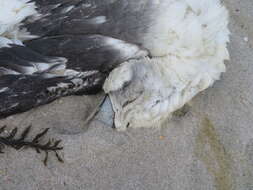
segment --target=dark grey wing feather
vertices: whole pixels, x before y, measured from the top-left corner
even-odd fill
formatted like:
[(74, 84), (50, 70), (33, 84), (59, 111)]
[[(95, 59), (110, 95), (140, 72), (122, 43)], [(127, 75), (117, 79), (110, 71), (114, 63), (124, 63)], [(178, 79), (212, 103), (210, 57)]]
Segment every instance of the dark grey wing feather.
[(70, 76), (54, 76), (48, 77), (48, 75), (44, 76), (43, 74), (27, 75), (5, 75), (0, 77), (0, 118), (8, 116), (17, 113), (26, 111), (37, 106), (49, 103), (58, 98), (64, 96), (78, 94), (94, 94), (100, 91), (102, 87), (103, 83), (105, 79), (105, 75), (98, 72), (94, 72), (90, 73), (83, 73), (82, 75)]
[(45, 0), (39, 1), (41, 0), (35, 0), (36, 6), (38, 7), (37, 10), (39, 14), (32, 16), (23, 21), (22, 26), (34, 35), (40, 36), (40, 37), (52, 35), (55, 35), (56, 33), (69, 16), (70, 12), (71, 12), (83, 1), (77, 0), (70, 1), (68, 0), (57, 0), (49, 1)]
[(49, 56), (54, 56), (65, 57), (68, 59), (67, 68), (77, 70), (79, 71), (96, 70), (103, 72), (107, 72), (111, 70), (121, 63), (128, 60), (134, 58), (138, 58), (147, 55), (147, 51), (141, 49), (136, 45), (128, 43), (124, 41), (119, 40), (105, 36), (99, 35), (63, 35), (61, 36), (46, 37), (26, 42), (26, 46), (42, 54)]
[[(29, 30), (33, 35), (37, 35), (41, 37), (46, 36), (50, 36), (72, 34), (80, 34), (84, 35), (91, 34), (98, 34), (119, 39), (132, 43), (141, 44), (142, 35), (146, 33), (148, 29), (152, 24), (152, 12), (155, 7), (154, 5), (154, 1), (148, 1), (140, 0), (136, 1), (116, 0), (93, 0), (57, 1), (50, 2), (45, 0), (43, 4), (39, 4), (38, 10), (50, 10), (47, 12), (41, 14), (45, 16), (42, 16), (35, 21), (25, 22), (23, 26)], [(47, 8), (54, 5), (54, 9)]]
[[(29, 48), (24, 46), (14, 45), (10, 45), (10, 47), (5, 47), (0, 49), (0, 61), (1, 75), (14, 73), (19, 74), (32, 74), (38, 72), (43, 72), (56, 65), (61, 67), (64, 68), (66, 67), (66, 59), (61, 57), (50, 57), (42, 55), (34, 51)], [(6, 71), (6, 73), (3, 72)]]
[(29, 61), (30, 62), (49, 62), (53, 59), (52, 57), (48, 57), (40, 54), (32, 50), (31, 49), (24, 46), (18, 45), (10, 45), (10, 47), (4, 47), (0, 49), (0, 60), (4, 60), (7, 55), (9, 60), (10, 57), (15, 59), (16, 58)]
[(45, 56), (34, 51), (24, 46), (11, 45), (10, 47), (2, 48), (0, 50), (0, 117), (4, 117), (16, 113), (23, 112), (40, 105), (48, 103), (60, 97), (75, 94), (94, 94), (100, 91), (104, 82), (106, 75), (97, 71), (83, 72), (79, 72), (72, 70), (66, 70), (66, 58)]

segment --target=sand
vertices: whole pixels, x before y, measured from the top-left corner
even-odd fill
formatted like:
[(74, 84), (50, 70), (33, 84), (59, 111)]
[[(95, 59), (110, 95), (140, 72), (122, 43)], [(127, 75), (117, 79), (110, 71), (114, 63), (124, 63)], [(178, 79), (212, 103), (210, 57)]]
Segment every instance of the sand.
[(253, 190), (253, 184), (253, 88), (253, 48), (253, 5), (252, 0), (224, 0), (226, 5), (230, 11), (231, 19), (230, 23), (231, 41), (229, 48), (231, 60), (227, 62), (227, 71), (217, 83), (211, 88), (194, 98), (190, 111), (183, 117), (174, 117), (161, 128), (151, 129), (130, 129), (125, 132), (118, 132), (111, 128), (112, 122), (112, 113), (101, 112), (89, 126), (84, 124), (85, 119), (103, 97), (103, 95), (91, 97), (67, 97), (50, 104), (22, 114), (16, 115), (0, 121), (0, 125), (7, 124), (11, 128), (17, 126), (20, 130), (31, 124), (33, 125), (32, 137), (36, 133), (47, 127), (51, 128), (49, 136), (63, 140), (64, 150), (60, 152), (65, 162), (64, 164), (58, 162), (54, 156), (50, 153), (47, 167), (44, 166), (42, 161), (44, 157), (43, 153), (39, 154), (30, 149), (20, 150), (5, 149), (5, 154), (0, 154), (0, 190), (76, 190), (80, 189), (97, 190), (199, 190)]

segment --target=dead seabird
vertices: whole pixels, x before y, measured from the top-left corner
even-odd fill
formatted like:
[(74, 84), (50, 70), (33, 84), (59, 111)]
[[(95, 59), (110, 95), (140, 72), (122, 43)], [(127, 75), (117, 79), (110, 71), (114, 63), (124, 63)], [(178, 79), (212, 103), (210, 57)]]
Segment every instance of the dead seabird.
[[(127, 127), (149, 127), (161, 124), (173, 112), (181, 107), (197, 94), (212, 85), (225, 70), (224, 60), (228, 59), (229, 55), (226, 47), (229, 40), (228, 19), (228, 12), (219, 0), (110, 0), (106, 1), (96, 0), (50, 0), (36, 1), (20, 0), (2, 0), (5, 13), (0, 15), (0, 41), (2, 54), (1, 59), (5, 60), (5, 66), (1, 67), (0, 86), (0, 114), (4, 116), (29, 109), (36, 106), (47, 103), (59, 97), (80, 92), (84, 94), (95, 93), (101, 89), (105, 79), (104, 90), (109, 94), (115, 113), (115, 125), (117, 129), (123, 130)], [(12, 15), (7, 23), (2, 17), (8, 14)]]

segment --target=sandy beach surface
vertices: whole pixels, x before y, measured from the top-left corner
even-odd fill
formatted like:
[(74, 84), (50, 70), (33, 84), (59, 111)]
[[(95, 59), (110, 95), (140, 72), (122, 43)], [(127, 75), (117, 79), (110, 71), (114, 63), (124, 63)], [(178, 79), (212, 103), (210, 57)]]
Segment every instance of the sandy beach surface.
[(103, 94), (91, 97), (67, 97), (28, 112), (10, 117), (0, 121), (0, 126), (5, 124), (9, 126), (7, 130), (17, 127), (21, 130), (32, 123), (33, 126), (31, 136), (47, 127), (51, 128), (48, 138), (62, 139), (64, 150), (60, 152), (65, 162), (60, 164), (53, 154), (49, 154), (48, 165), (43, 166), (44, 153), (38, 154), (33, 150), (29, 149), (16, 151), (8, 148), (4, 149), (5, 153), (0, 155), (0, 190), (108, 190), (253, 190), (253, 57), (253, 0), (223, 0), (230, 12), (230, 19), (231, 41), (229, 45), (231, 60), (226, 62), (227, 71), (215, 85), (197, 96), (191, 103), (190, 111), (183, 117), (175, 116), (162, 128), (150, 129), (130, 129), (125, 132), (118, 132), (111, 128), (113, 115), (102, 110), (90, 125), (84, 124), (86, 118), (103, 98)]

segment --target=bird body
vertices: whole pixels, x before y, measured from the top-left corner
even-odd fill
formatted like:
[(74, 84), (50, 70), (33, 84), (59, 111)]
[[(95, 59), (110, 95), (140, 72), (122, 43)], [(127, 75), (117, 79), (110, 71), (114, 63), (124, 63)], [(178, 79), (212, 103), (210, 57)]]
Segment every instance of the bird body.
[[(228, 13), (219, 0), (125, 0), (109, 0), (105, 1), (97, 0), (37, 0), (33, 1), (23, 0), (1, 0), (5, 13), (0, 13), (0, 74), (0, 116), (4, 116), (30, 109), (39, 105), (47, 103), (59, 97), (74, 94), (94, 94), (103, 88), (109, 95), (115, 114), (115, 125), (117, 129), (123, 130), (127, 127), (150, 127), (162, 123), (174, 111), (181, 107), (198, 93), (212, 85), (225, 70), (224, 60), (230, 58), (226, 46), (229, 40), (228, 19)], [(39, 84), (42, 88), (34, 88)], [(8, 14), (10, 18), (6, 20)]]
[(222, 72), (225, 72), (225, 67), (224, 60), (229, 59), (229, 54), (227, 48), (227, 42), (229, 41), (228, 18), (228, 13), (218, 0), (160, 0), (154, 7), (149, 29), (144, 33), (141, 41), (143, 46), (149, 50), (152, 58), (145, 58), (138, 60), (133, 60), (126, 62), (112, 72), (105, 82), (104, 89), (110, 95), (115, 113), (115, 126), (120, 130), (124, 130), (128, 127), (151, 127), (161, 125), (171, 114), (193, 98), (197, 94), (212, 85), (215, 81), (219, 79)]

